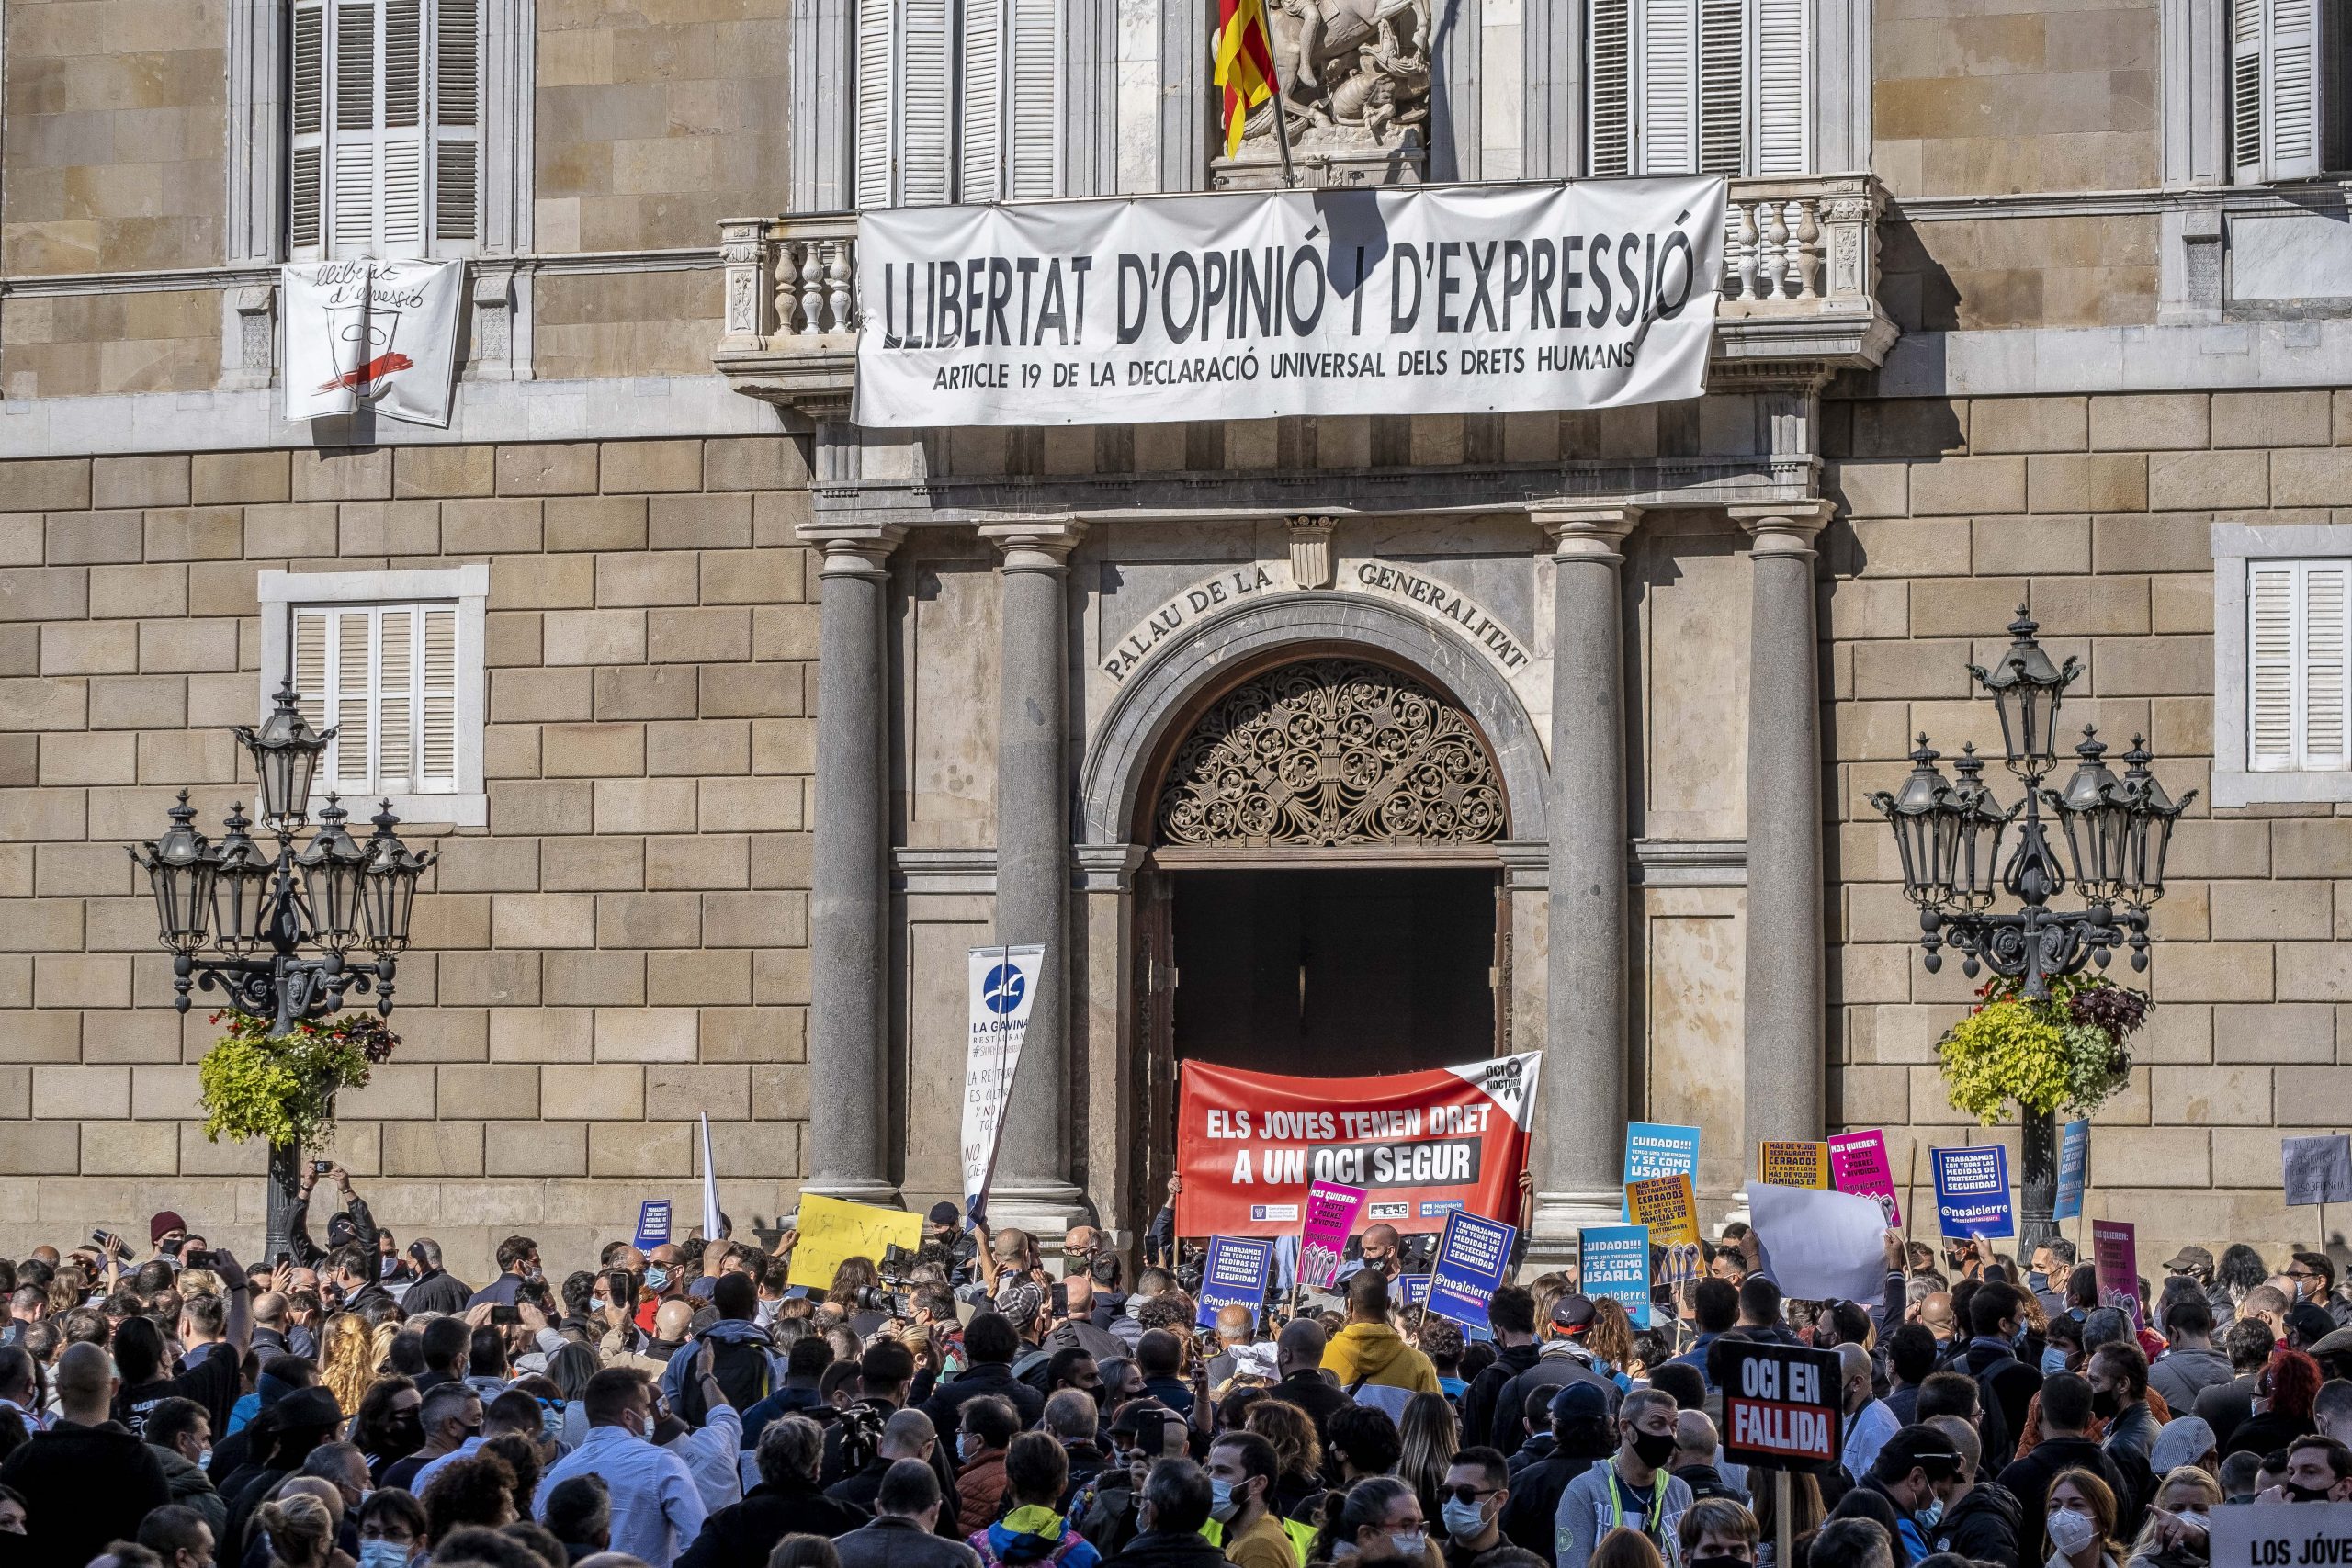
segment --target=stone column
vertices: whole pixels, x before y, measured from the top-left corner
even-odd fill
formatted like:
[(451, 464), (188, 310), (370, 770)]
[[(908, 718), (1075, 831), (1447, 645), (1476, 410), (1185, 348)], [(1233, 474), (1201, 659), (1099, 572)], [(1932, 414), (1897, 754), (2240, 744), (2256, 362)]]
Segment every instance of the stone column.
[(811, 991), (807, 1045), (810, 1080), (807, 1190), (886, 1205), (899, 1201), (897, 1185), (888, 1173), (887, 889), (887, 558), (904, 532), (897, 527), (806, 527), (800, 536), (820, 547), (820, 620), (810, 908)]
[(1830, 502), (1815, 501), (1782, 505), (1734, 505), (1727, 510), (1751, 538), (1751, 638), (1746, 790), (1747, 867), (1744, 1028), (1745, 1111), (1743, 1143), (1750, 1152), (1763, 1139), (1819, 1139), (1824, 1134), (1824, 907), (1814, 540), (1831, 514)]
[(1573, 1252), (1577, 1226), (1618, 1220), (1627, 1090), (1627, 812), (1620, 545), (1639, 520), (1640, 507), (1539, 509), (1532, 514), (1554, 542), (1555, 570), (1546, 981), (1546, 1060), (1542, 1080), (1543, 1114), (1536, 1146), (1537, 1232), (1547, 1258)]
[(1067, 753), (1069, 662), (1066, 561), (1084, 533), (1082, 523), (1039, 523), (982, 527), (1001, 551), (1001, 616), (999, 705), (995, 939), (1004, 944), (1043, 943), (1046, 949), (1015, 1084), (1005, 1114), (989, 1209), (992, 1223), (1056, 1236), (1085, 1214), (1082, 1195), (1070, 1179), (1069, 910), (1071, 899), (1070, 778)]

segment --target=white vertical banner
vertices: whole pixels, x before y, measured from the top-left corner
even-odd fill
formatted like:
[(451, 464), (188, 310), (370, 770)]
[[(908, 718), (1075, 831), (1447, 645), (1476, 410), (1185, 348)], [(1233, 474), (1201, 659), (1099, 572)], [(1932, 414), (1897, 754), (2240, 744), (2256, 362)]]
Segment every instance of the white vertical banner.
[(702, 1175), (703, 1234), (706, 1240), (715, 1240), (722, 1235), (722, 1220), (713, 1160), (708, 1117), (707, 1111), (700, 1114), (700, 1132)]
[(450, 417), (465, 269), (459, 261), (352, 260), (286, 265), (283, 270), (287, 418), (297, 421), (350, 413), (365, 408), (408, 422), (447, 428)]
[(992, 1176), (1006, 1104), (1015, 1077), (1045, 951), (1042, 945), (979, 947), (968, 952), (969, 1015), (967, 1077), (960, 1139), (966, 1214), (972, 1219), (984, 1218), (986, 1196)]

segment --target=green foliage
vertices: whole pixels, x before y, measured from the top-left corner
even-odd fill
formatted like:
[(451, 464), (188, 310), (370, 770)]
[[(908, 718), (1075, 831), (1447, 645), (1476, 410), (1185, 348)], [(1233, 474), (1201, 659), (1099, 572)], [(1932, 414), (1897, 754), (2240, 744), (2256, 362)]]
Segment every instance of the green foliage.
[(2075, 976), (2049, 982), (2050, 997), (2039, 1001), (2025, 999), (2017, 981), (1996, 978), (1979, 990), (1980, 1004), (1944, 1035), (1937, 1049), (1951, 1103), (1990, 1127), (2002, 1119), (2010, 1103), (2032, 1112), (2087, 1114), (2129, 1080), (2131, 1061), (2126, 1043), (2154, 1004), (2143, 994), (2119, 987), (2101, 976)]
[(333, 1129), (335, 1094), (367, 1083), (372, 1066), (386, 1059), (400, 1039), (374, 1014), (355, 1013), (300, 1023), (286, 1036), (270, 1035), (270, 1020), (232, 1010), (210, 1017), (214, 1023), (228, 1019), (228, 1031), (199, 1063), (199, 1100), (206, 1113), (205, 1133), (210, 1141), (258, 1138), (271, 1145), (316, 1145)]

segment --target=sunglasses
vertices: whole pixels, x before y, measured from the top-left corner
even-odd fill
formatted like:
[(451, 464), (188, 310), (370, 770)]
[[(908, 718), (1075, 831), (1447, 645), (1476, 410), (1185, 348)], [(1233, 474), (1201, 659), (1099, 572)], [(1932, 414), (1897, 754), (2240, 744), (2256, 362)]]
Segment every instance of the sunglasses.
[(1440, 1498), (1474, 1506), (1495, 1494), (1495, 1489), (1483, 1489), (1471, 1484), (1441, 1488)]

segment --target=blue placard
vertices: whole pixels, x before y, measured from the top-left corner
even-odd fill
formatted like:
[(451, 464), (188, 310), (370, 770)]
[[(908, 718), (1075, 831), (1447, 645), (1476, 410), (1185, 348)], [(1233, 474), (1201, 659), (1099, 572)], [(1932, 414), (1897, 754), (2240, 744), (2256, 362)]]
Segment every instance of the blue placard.
[(672, 1220), (672, 1202), (667, 1200), (647, 1200), (642, 1202), (636, 1235), (632, 1245), (641, 1251), (666, 1244), (671, 1240)]
[(2057, 1186), (2053, 1210), (2054, 1219), (2078, 1218), (2082, 1215), (2086, 1179), (2090, 1123), (2086, 1120), (2077, 1120), (2065, 1124), (2063, 1130), (2059, 1156)]
[[(1629, 1122), (1625, 1135), (1623, 1183), (1628, 1184), (1662, 1176), (1687, 1175), (1697, 1180), (1701, 1131), (1698, 1127), (1659, 1123)], [(1631, 1217), (1621, 1197), (1621, 1217)]]
[(1979, 1233), (1988, 1237), (2014, 1237), (2015, 1221), (2005, 1145), (1997, 1145), (1930, 1149), (1941, 1235), (1951, 1238), (1963, 1238)]
[(1423, 1274), (1399, 1276), (1394, 1282), (1396, 1290), (1398, 1306), (1409, 1306), (1422, 1304), (1429, 1296), (1431, 1276)]
[(1464, 1325), (1487, 1326), (1489, 1300), (1510, 1273), (1512, 1248), (1518, 1234), (1517, 1227), (1464, 1211), (1452, 1213), (1434, 1258), (1428, 1300), (1429, 1311)]
[(1590, 1298), (1610, 1297), (1620, 1302), (1635, 1328), (1647, 1328), (1651, 1322), (1651, 1285), (1648, 1227), (1638, 1224), (1588, 1228), (1579, 1232), (1579, 1280), (1584, 1293)]
[(1196, 1323), (1201, 1327), (1213, 1327), (1218, 1311), (1226, 1305), (1241, 1305), (1250, 1311), (1254, 1327), (1261, 1312), (1272, 1257), (1272, 1242), (1269, 1239), (1247, 1239), (1216, 1235), (1209, 1240), (1201, 1285)]

